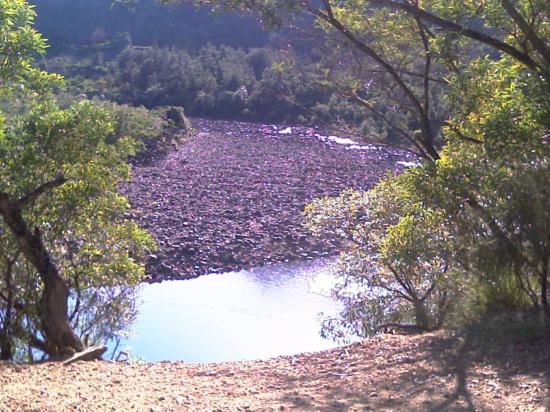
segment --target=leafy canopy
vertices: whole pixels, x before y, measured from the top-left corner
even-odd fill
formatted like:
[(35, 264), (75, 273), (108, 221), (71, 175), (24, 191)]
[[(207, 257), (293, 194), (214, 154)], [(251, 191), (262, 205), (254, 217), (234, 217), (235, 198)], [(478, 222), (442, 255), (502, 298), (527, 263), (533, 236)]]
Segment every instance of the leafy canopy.
[[(137, 284), (144, 273), (143, 254), (154, 245), (149, 235), (128, 219), (128, 201), (117, 192), (118, 184), (131, 176), (127, 158), (134, 153), (134, 141), (124, 129), (113, 139), (116, 122), (110, 112), (89, 101), (76, 102), (65, 108), (60, 108), (51, 94), (52, 87), (61, 79), (33, 67), (33, 56), (44, 52), (45, 42), (32, 27), (34, 12), (25, 1), (7, 0), (0, 5), (0, 45), (3, 51), (0, 67), (1, 101), (20, 101), (20, 109), (14, 112), (9, 105), (0, 115), (0, 348), (2, 359), (33, 357), (35, 349), (52, 357), (64, 355), (67, 349), (78, 350), (82, 347), (78, 337), (70, 338), (75, 330), (85, 345), (110, 339), (121, 329), (127, 328), (135, 313), (132, 300), (133, 292), (128, 286)], [(46, 256), (45, 261), (35, 256)]]

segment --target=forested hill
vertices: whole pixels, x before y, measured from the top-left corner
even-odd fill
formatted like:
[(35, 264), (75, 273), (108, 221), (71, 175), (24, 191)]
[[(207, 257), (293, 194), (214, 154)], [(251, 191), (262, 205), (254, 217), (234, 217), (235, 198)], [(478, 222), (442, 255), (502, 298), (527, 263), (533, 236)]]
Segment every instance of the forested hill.
[[(40, 67), (52, 72), (62, 74), (67, 80), (67, 96), (82, 95), (150, 109), (165, 105), (182, 107), (190, 116), (300, 123), (316, 123), (334, 117), (361, 124), (365, 118), (364, 113), (344, 99), (333, 97), (332, 91), (320, 86), (312, 76), (305, 76), (300, 69), (312, 64), (308, 48), (303, 46), (304, 42), (296, 42), (303, 58), (298, 68), (291, 62), (284, 61), (288, 58), (286, 47), (295, 34), (288, 28), (266, 33), (253, 15), (214, 14), (207, 8), (196, 8), (187, 4), (162, 5), (153, 0), (140, 0), (131, 6), (116, 3), (112, 0), (31, 0), (37, 14), (35, 27), (49, 40), (46, 58), (39, 61)], [(279, 49), (280, 44), (285, 44), (285, 51)]]
[(253, 18), (246, 18), (236, 15), (212, 15), (207, 8), (198, 9), (187, 5), (162, 6), (151, 0), (142, 0), (130, 8), (123, 5), (113, 5), (113, 0), (32, 0), (28, 3), (34, 4), (37, 14), (36, 27), (49, 40), (50, 52), (64, 51), (67, 46), (97, 43), (114, 37), (117, 33), (125, 32), (129, 33), (135, 45), (179, 46), (188, 49), (196, 49), (207, 44), (238, 46), (247, 48), (264, 46), (268, 40), (268, 35)]

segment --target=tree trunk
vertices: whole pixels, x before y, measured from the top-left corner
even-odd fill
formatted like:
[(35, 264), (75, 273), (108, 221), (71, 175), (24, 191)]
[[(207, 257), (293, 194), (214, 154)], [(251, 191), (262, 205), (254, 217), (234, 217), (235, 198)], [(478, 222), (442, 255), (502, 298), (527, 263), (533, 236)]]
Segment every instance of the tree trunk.
[(57, 270), (50, 270), (47, 275), (42, 277), (44, 284), (44, 289), (40, 306), (40, 312), (41, 326), (49, 356), (56, 358), (64, 358), (72, 355), (76, 352), (84, 351), (85, 347), (81, 340), (77, 337), (69, 323), (67, 314), (68, 310), (68, 306), (67, 302), (69, 294), (69, 290), (65, 281), (57, 272)]
[(426, 330), (430, 330), (430, 323), (428, 314), (424, 305), (419, 299), (413, 302), (415, 314), (415, 324), (420, 328)]
[(69, 290), (65, 279), (60, 275), (56, 265), (52, 261), (50, 256), (46, 249), (38, 227), (32, 234), (22, 215), (22, 202), (12, 202), (5, 193), (0, 193), (0, 213), (3, 217), (8, 227), (16, 239), (21, 252), (32, 264), (38, 272), (43, 283), (43, 290), (39, 308), (39, 315), (41, 326), (41, 331), (44, 337), (44, 348), (50, 358), (58, 359), (68, 357), (75, 353), (85, 349), (84, 345), (74, 332), (69, 323), (67, 315)]
[(11, 339), (13, 318), (14, 302), (12, 279), (12, 269), (14, 262), (7, 259), (7, 266), (4, 275), (4, 281), (6, 286), (7, 294), (5, 297), (5, 310), (4, 319), (1, 326), (0, 333), (0, 360), (5, 361), (12, 360), (13, 354), (13, 347)]
[(0, 333), (0, 361), (8, 361), (12, 360), (13, 354), (13, 346), (11, 340), (11, 323), (12, 321), (10, 308), (7, 309), (5, 318), (1, 326)]
[(11, 361), (13, 357), (13, 350), (9, 335), (3, 331), (0, 334), (0, 361)]
[(548, 299), (548, 286), (549, 258), (546, 258), (543, 263), (543, 266), (540, 277), (540, 289), (541, 297), (540, 295), (541, 303), (544, 312), (547, 317), (550, 317), (550, 305)]

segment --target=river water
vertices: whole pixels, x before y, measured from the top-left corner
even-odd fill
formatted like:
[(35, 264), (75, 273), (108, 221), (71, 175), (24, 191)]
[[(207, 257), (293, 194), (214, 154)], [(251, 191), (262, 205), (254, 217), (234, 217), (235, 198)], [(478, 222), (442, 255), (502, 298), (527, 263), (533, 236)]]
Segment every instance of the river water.
[(197, 363), (259, 359), (326, 349), (338, 346), (333, 342), (320, 337), (320, 313), (336, 315), (341, 306), (330, 297), (330, 289), (335, 280), (330, 271), (331, 262), (320, 260), (313, 261), (286, 263), (218, 275), (212, 274), (191, 280), (166, 282), (144, 286), (140, 297), (142, 301), (132, 337), (122, 345), (122, 349), (128, 349), (131, 355), (150, 361), (167, 360), (180, 360)]

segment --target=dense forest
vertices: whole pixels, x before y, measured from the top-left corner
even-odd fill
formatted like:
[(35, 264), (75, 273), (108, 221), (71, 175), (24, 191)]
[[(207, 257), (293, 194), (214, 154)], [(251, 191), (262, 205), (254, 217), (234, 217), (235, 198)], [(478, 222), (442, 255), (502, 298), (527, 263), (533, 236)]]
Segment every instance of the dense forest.
[[(135, 315), (132, 287), (143, 279), (145, 255), (155, 247), (150, 235), (130, 218), (128, 201), (117, 189), (131, 175), (128, 160), (152, 145), (168, 147), (190, 128), (184, 115), (322, 124), (350, 128), (367, 140), (382, 140), (415, 153), (417, 162), (402, 173), (389, 173), (369, 191), (353, 191), (313, 200), (304, 210), (305, 225), (314, 235), (342, 240), (336, 269), (341, 282), (333, 293), (346, 307), (339, 317), (325, 320), (323, 334), (339, 340), (351, 335), (369, 336), (387, 327), (406, 327), (425, 332), (445, 327), (458, 328), (485, 317), (501, 315), (519, 323), (529, 318), (532, 338), (547, 328), (550, 311), (550, 25), (548, 1), (431, 2), (427, 4), (380, 0), (353, 2), (217, 1), (218, 14), (228, 10), (246, 13), (216, 17), (182, 4), (138, 3), (135, 12), (106, 0), (36, 2), (37, 26), (54, 46), (46, 54), (46, 42), (33, 27), (34, 12), (24, 0), (7, 0), (0, 5), (1, 52), (0, 195), (0, 358), (34, 360), (37, 351), (52, 359), (65, 358), (126, 328)], [(295, 48), (285, 44), (299, 35), (282, 29), (305, 24)], [(276, 31), (266, 34), (257, 23), (258, 18)]]
[[(111, 6), (111, 1), (103, 0), (94, 2), (91, 15), (89, 2), (37, 2), (37, 26), (53, 44), (41, 65), (49, 71), (62, 74), (68, 79), (70, 95), (84, 94), (90, 98), (110, 99), (119, 103), (152, 108), (164, 105), (181, 105), (190, 116), (241, 119), (260, 121), (286, 121), (291, 123), (337, 125), (345, 128), (352, 126), (370, 132), (371, 136), (387, 136), (381, 123), (367, 117), (362, 109), (349, 97), (342, 99), (334, 87), (328, 87), (324, 73), (318, 70), (320, 60), (330, 61), (324, 57), (329, 51), (314, 40), (301, 40), (296, 31), (285, 29), (267, 32), (260, 27), (257, 16), (243, 17), (239, 15), (211, 14), (208, 9), (182, 5), (163, 6), (153, 2), (139, 2), (134, 10), (122, 5)], [(394, 132), (389, 135), (398, 138)]]

